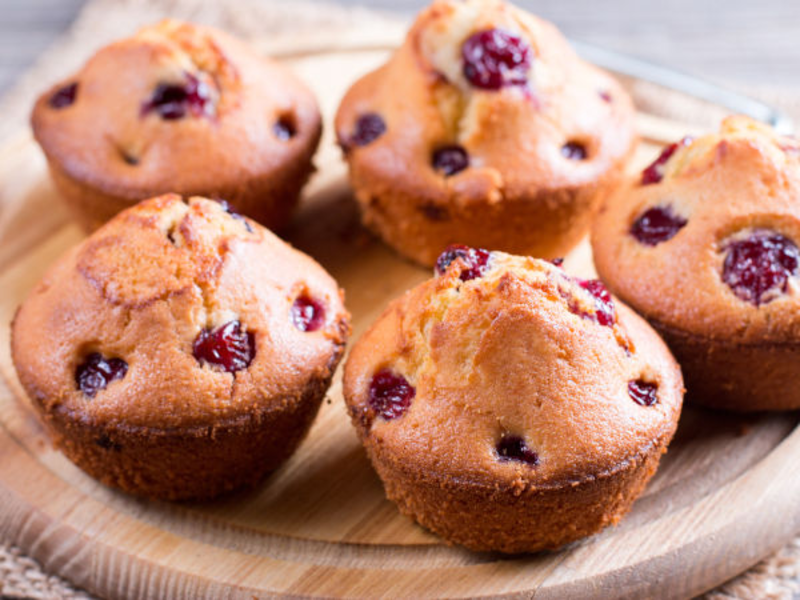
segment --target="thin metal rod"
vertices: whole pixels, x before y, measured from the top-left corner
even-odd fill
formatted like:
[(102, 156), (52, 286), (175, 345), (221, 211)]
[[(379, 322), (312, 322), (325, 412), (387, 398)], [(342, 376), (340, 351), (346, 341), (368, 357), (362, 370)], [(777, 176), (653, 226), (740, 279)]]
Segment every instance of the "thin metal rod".
[(769, 124), (780, 134), (789, 135), (794, 133), (794, 127), (791, 119), (783, 112), (765, 103), (673, 69), (588, 43), (570, 40), (573, 46), (583, 58), (605, 69), (662, 86), (723, 107), (735, 113), (746, 115)]

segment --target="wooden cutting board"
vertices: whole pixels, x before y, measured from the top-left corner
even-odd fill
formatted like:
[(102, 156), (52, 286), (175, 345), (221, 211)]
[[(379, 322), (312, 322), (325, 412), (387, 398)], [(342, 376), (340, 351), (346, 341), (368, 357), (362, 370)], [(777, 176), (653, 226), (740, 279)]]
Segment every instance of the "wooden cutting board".
[[(307, 597), (412, 597), (519, 596), (543, 598), (688, 597), (720, 584), (786, 543), (800, 527), (800, 478), (796, 464), (800, 449), (797, 414), (740, 417), (686, 407), (676, 438), (649, 488), (620, 525), (559, 552), (510, 557), (474, 553), (447, 545), (400, 514), (385, 496), (346, 417), (338, 374), (312, 430), (293, 459), (255, 490), (206, 504), (171, 504), (140, 500), (109, 489), (90, 479), (52, 448), (18, 382), (9, 355), (9, 324), (18, 305), (56, 257), (82, 237), (69, 220), (48, 178), (44, 161), (27, 131), (0, 149), (0, 522), (0, 537), (12, 540), (54, 572), (99, 595), (115, 598), (261, 598), (282, 594)], [(431, 274), (402, 260), (361, 228), (329, 125), (317, 161), (319, 168), (287, 239), (322, 263), (345, 288), (356, 339), (391, 300)], [(347, 84), (385, 59), (386, 49), (350, 36), (334, 50), (294, 39), (292, 65), (316, 90), (328, 122)], [(640, 115), (643, 142), (635, 168), (652, 158), (659, 145), (697, 129), (689, 124)], [(590, 252), (586, 242), (567, 258), (566, 269), (586, 277), (593, 273)]]

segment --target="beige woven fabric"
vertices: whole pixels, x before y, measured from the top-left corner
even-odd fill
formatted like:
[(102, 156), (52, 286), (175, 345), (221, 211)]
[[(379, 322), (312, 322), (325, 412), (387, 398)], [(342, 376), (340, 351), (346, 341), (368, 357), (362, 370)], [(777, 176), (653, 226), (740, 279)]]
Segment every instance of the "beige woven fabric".
[[(19, 130), (25, 122), (34, 98), (44, 85), (79, 67), (95, 49), (152, 21), (169, 16), (215, 25), (251, 40), (259, 50), (273, 54), (289, 52), (293, 44), (306, 46), (310, 43), (324, 47), (338, 29), (358, 22), (363, 38), (352, 42), (386, 43), (386, 30), (400, 36), (405, 24), (396, 18), (367, 10), (305, 1), (279, 2), (248, 0), (209, 3), (202, 0), (91, 0), (67, 34), (51, 48), (0, 103), (0, 142)], [(705, 600), (761, 599), (789, 600), (800, 597), (800, 537), (792, 543), (744, 574), (705, 596)], [(90, 599), (89, 595), (72, 587), (64, 580), (46, 573), (39, 564), (0, 540), (0, 598), (69, 599)], [(711, 125), (721, 114), (698, 102), (647, 84), (636, 83), (631, 87), (638, 105), (655, 114)], [(745, 91), (781, 108), (800, 125), (800, 86), (793, 88), (782, 88)], [(281, 37), (281, 32), (291, 31), (291, 38)], [(382, 38), (372, 36), (381, 31)]]

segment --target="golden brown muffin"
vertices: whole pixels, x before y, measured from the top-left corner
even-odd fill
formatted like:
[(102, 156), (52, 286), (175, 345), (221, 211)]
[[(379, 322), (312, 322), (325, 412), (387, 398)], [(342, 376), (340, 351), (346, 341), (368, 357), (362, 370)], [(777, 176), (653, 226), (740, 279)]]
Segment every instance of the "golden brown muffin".
[(564, 255), (587, 233), (594, 208), (619, 177), (635, 143), (634, 111), (629, 97), (612, 77), (579, 59), (560, 33), (550, 24), (498, 0), (438, 0), (418, 17), (402, 46), (384, 66), (360, 79), (344, 97), (336, 118), (336, 132), (349, 164), (351, 182), (362, 211), (363, 221), (401, 254), (429, 266), (449, 243), (466, 244), (549, 258)]
[(344, 392), (351, 417), (391, 500), (397, 503), (401, 511), (449, 541), (476, 550), (494, 550), (513, 553), (552, 549), (594, 533), (619, 520), (647, 484), (674, 433), (681, 408), (683, 390), (680, 370), (664, 344), (647, 324), (626, 307), (614, 301), (599, 281), (579, 281), (546, 261), (453, 246), (437, 262), (438, 275), (395, 300), (354, 347), (345, 367)]
[(111, 44), (94, 55), (78, 73), (64, 80), (39, 97), (32, 114), (33, 131), (46, 156), (55, 183), (78, 221), (89, 231), (96, 228), (117, 213), (145, 198), (168, 192), (227, 199), (235, 209), (274, 229), (285, 224), (313, 167), (311, 161), (321, 133), (320, 114), (311, 91), (284, 67), (255, 53), (252, 49), (219, 31), (210, 28), (168, 20), (140, 30), (135, 36)]
[(57, 444), (74, 463), (104, 483), (135, 494), (166, 499), (207, 498), (254, 483), (281, 464), (294, 451), (311, 424), (342, 353), (349, 330), (349, 320), (337, 283), (311, 258), (295, 250), (261, 226), (225, 209), (226, 205), (196, 197), (185, 201), (172, 194), (151, 199), (123, 212), (56, 262), (20, 308), (12, 326), (12, 356), (21, 382), (53, 433)]
[(641, 176), (631, 180), (611, 197), (594, 224), (592, 242), (597, 270), (610, 289), (652, 323), (660, 331), (684, 369), (690, 401), (741, 411), (800, 409), (800, 386), (796, 383), (800, 365), (800, 293), (798, 283), (800, 224), (800, 143), (796, 140), (777, 136), (770, 128), (743, 117), (731, 117), (723, 122), (719, 133), (670, 145)]

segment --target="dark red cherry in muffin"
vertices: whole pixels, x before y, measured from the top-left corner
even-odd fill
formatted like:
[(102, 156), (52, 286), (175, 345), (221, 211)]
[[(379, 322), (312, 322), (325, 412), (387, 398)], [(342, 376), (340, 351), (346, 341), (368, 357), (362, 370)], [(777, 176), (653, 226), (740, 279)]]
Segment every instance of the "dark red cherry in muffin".
[(48, 103), (52, 108), (57, 109), (65, 108), (73, 104), (77, 95), (78, 85), (76, 81), (60, 88), (50, 96)]
[(488, 90), (498, 90), (504, 86), (517, 85), (527, 85), (528, 75), (532, 59), (530, 46), (521, 37), (503, 29), (489, 29), (474, 33), (462, 44), (463, 74), (470, 84), (478, 88)]
[(205, 329), (196, 338), (193, 345), (193, 354), (199, 362), (221, 367), (224, 371), (233, 372), (245, 369), (250, 365), (255, 353), (255, 342), (253, 333), (243, 331), (239, 320), (233, 320), (213, 330)]
[(658, 183), (663, 179), (665, 165), (678, 149), (680, 147), (690, 145), (693, 140), (687, 136), (680, 141), (669, 145), (664, 148), (661, 153), (642, 173), (641, 181), (642, 185), (646, 185)]
[(630, 231), (631, 235), (644, 245), (654, 246), (669, 240), (677, 234), (687, 223), (687, 219), (675, 213), (670, 205), (651, 207), (639, 216), (633, 224)]
[(588, 155), (585, 145), (574, 141), (570, 141), (563, 145), (561, 149), (562, 156), (570, 160), (574, 160), (581, 161), (586, 159)]
[(287, 115), (282, 115), (273, 125), (273, 132), (277, 139), (281, 141), (287, 141), (293, 138), (297, 133), (296, 123), (292, 117)]
[(390, 420), (400, 417), (408, 410), (415, 395), (415, 388), (409, 383), (405, 377), (388, 369), (382, 369), (375, 374), (370, 382), (369, 393), (369, 404), (372, 409), (385, 420)]
[(496, 450), (498, 457), (501, 461), (516, 461), (525, 463), (529, 465), (534, 466), (539, 464), (539, 458), (538, 454), (529, 448), (525, 440), (521, 437), (508, 434), (504, 434), (501, 438), (497, 445)]
[(657, 402), (657, 385), (640, 379), (636, 380), (633, 380), (628, 383), (628, 394), (636, 403), (642, 406), (651, 406)]
[(291, 309), (291, 314), (292, 322), (298, 330), (305, 332), (312, 332), (321, 328), (325, 321), (325, 310), (323, 305), (317, 300), (306, 295), (300, 295), (294, 302)]
[(724, 249), (726, 254), (723, 266), (722, 278), (736, 296), (742, 300), (758, 306), (774, 299), (777, 294), (786, 292), (789, 278), (797, 273), (800, 260), (800, 252), (794, 242), (779, 233), (763, 230), (756, 230), (746, 237), (727, 243)]
[(482, 276), (488, 269), (489, 260), (491, 253), (485, 249), (473, 248), (463, 245), (450, 245), (445, 250), (437, 259), (435, 269), (437, 275), (441, 275), (447, 270), (451, 263), (457, 259), (461, 259), (464, 264), (459, 276), (462, 281), (468, 281)]
[(608, 290), (602, 282), (598, 280), (586, 280), (580, 282), (580, 286), (589, 292), (589, 294), (593, 297), (595, 305), (595, 310), (594, 314), (582, 314), (582, 316), (593, 319), (601, 325), (611, 327), (616, 321), (616, 315), (613, 300)]
[(462, 171), (469, 166), (469, 158), (467, 152), (463, 147), (456, 145), (450, 145), (441, 147), (434, 151), (432, 158), (432, 167), (446, 176), (450, 176)]
[(358, 118), (355, 124), (354, 130), (349, 140), (350, 144), (357, 146), (365, 146), (371, 143), (380, 137), (387, 129), (385, 122), (381, 116), (375, 113), (365, 113)]
[(101, 354), (96, 352), (87, 356), (84, 362), (77, 367), (75, 375), (77, 385), (87, 397), (94, 398), (98, 392), (106, 388), (112, 381), (124, 378), (128, 370), (128, 363), (119, 358), (106, 358)]
[(190, 114), (196, 117), (208, 113), (208, 105), (211, 100), (210, 88), (191, 73), (186, 73), (184, 83), (159, 84), (156, 88), (148, 101), (143, 106), (141, 114), (145, 115), (151, 112), (155, 112), (165, 120), (173, 120), (180, 119)]

